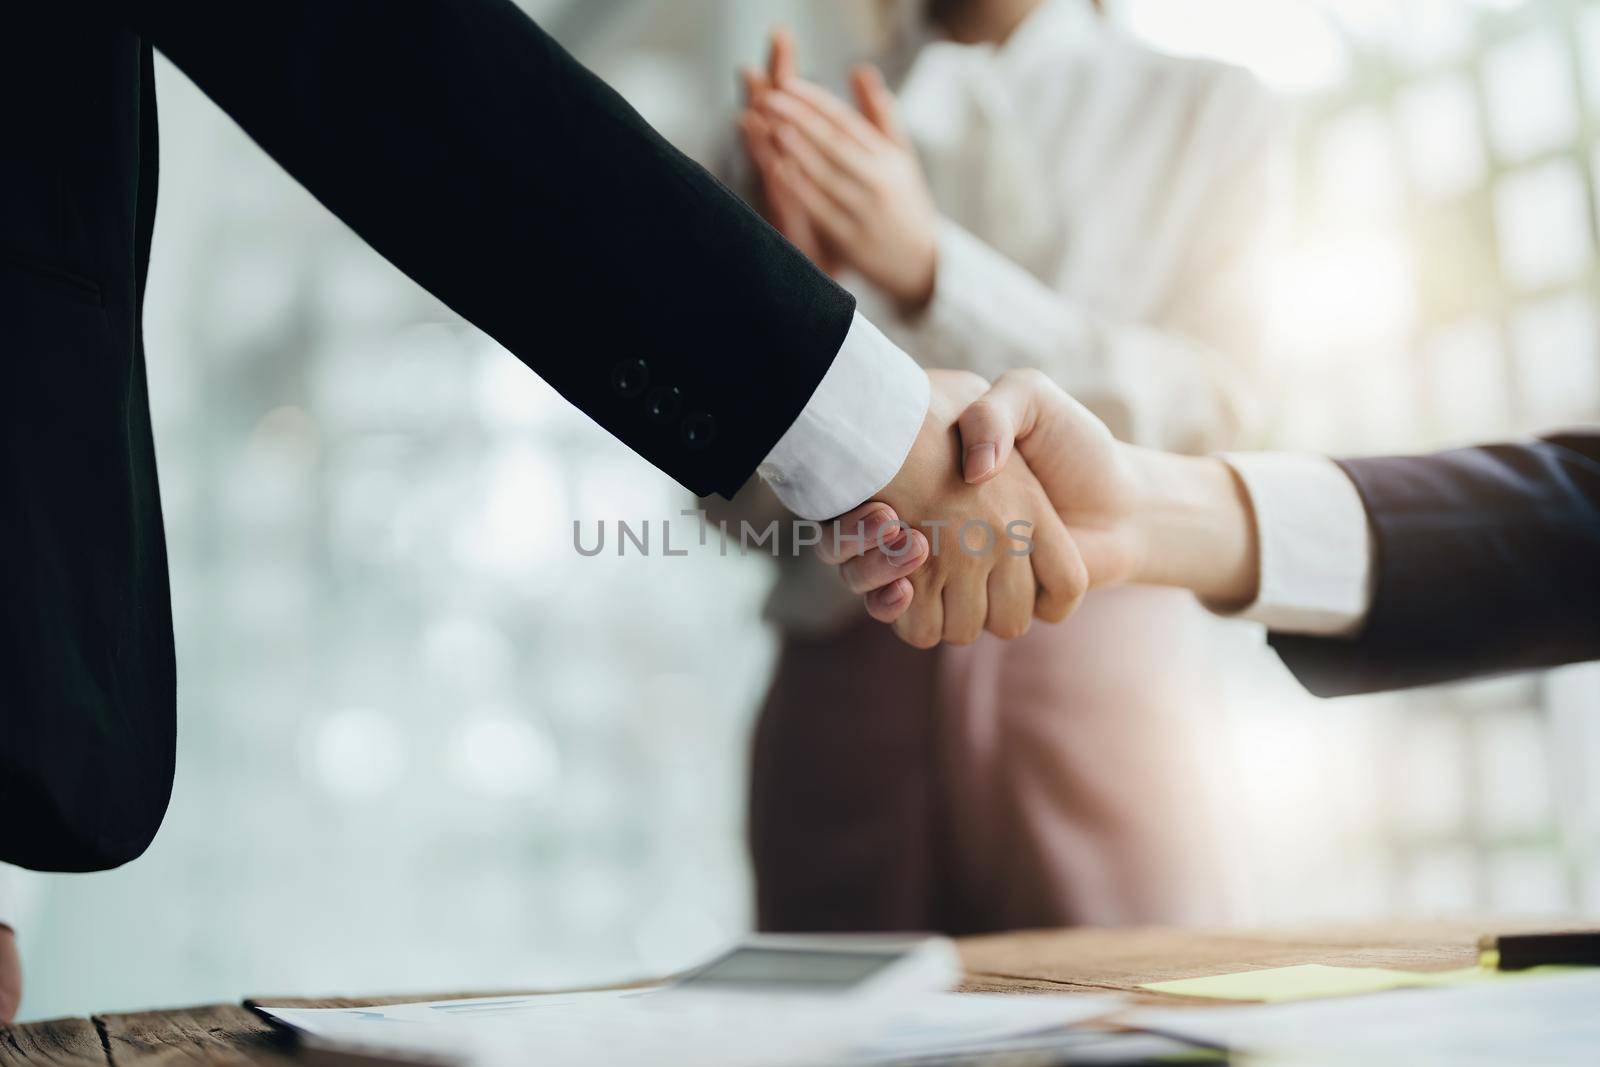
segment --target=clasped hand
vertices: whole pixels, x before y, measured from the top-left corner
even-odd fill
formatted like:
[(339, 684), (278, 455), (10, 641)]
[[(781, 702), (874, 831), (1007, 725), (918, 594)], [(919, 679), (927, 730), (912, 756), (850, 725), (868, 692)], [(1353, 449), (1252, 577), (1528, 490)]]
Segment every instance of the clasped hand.
[(1005, 639), (1021, 635), (1034, 617), (1057, 622), (1074, 610), (1089, 584), (1084, 562), (1039, 480), (1020, 457), (1002, 466), (994, 461), (972, 482), (965, 475), (968, 463), (983, 463), (963, 448), (958, 421), (984, 393), (987, 383), (969, 372), (929, 371), (933, 397), (924, 425), (902, 468), (877, 499), (838, 519), (842, 537), (824, 537), (817, 550), (827, 562), (839, 565), (847, 586), (866, 597), (869, 614), (892, 624), (901, 638), (923, 649), (945, 641), (960, 644), (974, 641), (985, 629)]
[[(1117, 442), (1103, 423), (1036, 369), (1003, 374), (986, 393), (971, 375), (934, 374), (936, 401), (925, 436), (942, 426), (953, 438), (954, 455), (946, 449), (943, 484), (933, 472), (903, 473), (881, 496), (851, 514), (893, 515), (886, 505), (928, 507), (925, 493), (942, 491), (961, 508), (977, 513), (989, 507), (1036, 522), (1032, 572), (1039, 586), (1032, 613), (1055, 622), (1074, 608), (1086, 589), (1133, 582), (1189, 589), (1217, 609), (1233, 610), (1254, 600), (1259, 579), (1259, 547), (1249, 495), (1222, 459), (1167, 454)], [(968, 638), (984, 627), (1001, 636), (1014, 636), (1026, 627), (1027, 592), (1021, 567), (994, 567), (981, 585), (973, 575), (973, 561), (954, 556), (927, 560), (912, 552), (887, 553), (870, 542), (846, 552), (824, 551), (824, 559), (839, 563), (847, 584), (865, 597), (869, 612), (916, 645)], [(915, 459), (919, 465), (940, 460), (930, 447)], [(951, 488), (959, 480), (966, 493)]]

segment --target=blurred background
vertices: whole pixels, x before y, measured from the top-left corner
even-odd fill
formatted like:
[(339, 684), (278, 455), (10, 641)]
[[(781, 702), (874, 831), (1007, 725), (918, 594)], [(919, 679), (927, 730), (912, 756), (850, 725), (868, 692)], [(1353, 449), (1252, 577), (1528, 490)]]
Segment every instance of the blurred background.
[[(752, 915), (741, 833), (746, 745), (774, 642), (754, 620), (772, 574), (761, 558), (579, 558), (570, 545), (574, 518), (674, 516), (688, 496), (566, 406), (534, 376), (365, 248), (270, 162), (173, 68), (160, 69), (164, 181), (147, 311), (151, 383), (172, 562), (180, 677), (180, 770), (168, 822), (149, 855), (124, 870), (91, 876), (25, 876), (20, 920), (31, 1018), (283, 992), (400, 992), (584, 982), (672, 970), (748, 928)], [(1287, 99), (1292, 117), (1293, 212), (1263, 299), (1272, 336), (1267, 445), (1353, 452), (1420, 449), (1600, 417), (1597, 203), (1600, 199), (1600, 0), (1119, 0), (1110, 15), (1160, 49), (1241, 63)], [(1405, 696), (1315, 704), (1301, 694), (1247, 626), (1218, 638), (1233, 675), (1223, 757), (1209, 768), (1232, 817), (1246, 922), (1469, 913), (1600, 912), (1600, 672), (1586, 667)], [(825, 81), (874, 48), (870, 0), (530, 0), (523, 5), (687, 151), (710, 163), (727, 146), (736, 63), (758, 61), (768, 27), (787, 21)]]

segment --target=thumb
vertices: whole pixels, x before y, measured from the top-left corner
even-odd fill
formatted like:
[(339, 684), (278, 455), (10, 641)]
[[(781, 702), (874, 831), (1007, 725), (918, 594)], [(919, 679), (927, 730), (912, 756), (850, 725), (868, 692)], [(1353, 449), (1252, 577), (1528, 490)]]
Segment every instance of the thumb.
[(1037, 419), (1038, 379), (1043, 377), (1038, 371), (1011, 371), (1001, 376), (989, 391), (968, 407), (959, 418), (958, 426), (963, 446), (963, 474), (967, 483), (978, 484), (997, 475), (1011, 456), (1017, 438), (1030, 433)]

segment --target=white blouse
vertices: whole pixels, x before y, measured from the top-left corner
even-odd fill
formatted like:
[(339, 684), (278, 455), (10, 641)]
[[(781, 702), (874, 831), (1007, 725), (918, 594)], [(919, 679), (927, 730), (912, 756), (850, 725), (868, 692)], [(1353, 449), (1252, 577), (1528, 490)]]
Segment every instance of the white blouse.
[(1096, 15), (1087, 0), (1045, 0), (1002, 46), (978, 46), (933, 41), (921, 49), (901, 91), (901, 105), (943, 217), (934, 299), (924, 313), (908, 322), (869, 297), (867, 313), (927, 365), (968, 368), (990, 378), (1011, 367), (1038, 367), (1106, 420), (1120, 439), (1190, 453), (1231, 446), (1251, 422), (1250, 384), (1258, 352), (1261, 253), (1270, 213), (1277, 108), (1249, 73), (1217, 63), (1164, 56), (1130, 39)]
[[(969, 369), (991, 379), (1009, 368), (1038, 367), (1094, 411), (1123, 441), (1184, 452), (1208, 452), (1247, 444), (1255, 416), (1251, 389), (1259, 348), (1259, 275), (1274, 202), (1279, 109), (1249, 73), (1214, 62), (1177, 58), (1151, 51), (1099, 17), (1087, 0), (1045, 0), (1001, 46), (923, 43), (899, 89), (901, 108), (942, 216), (934, 295), (922, 313), (904, 318), (859, 277), (841, 279), (858, 295), (863, 312), (924, 366)], [(860, 613), (814, 565), (786, 560), (768, 614), (779, 623), (804, 629), (831, 627)]]

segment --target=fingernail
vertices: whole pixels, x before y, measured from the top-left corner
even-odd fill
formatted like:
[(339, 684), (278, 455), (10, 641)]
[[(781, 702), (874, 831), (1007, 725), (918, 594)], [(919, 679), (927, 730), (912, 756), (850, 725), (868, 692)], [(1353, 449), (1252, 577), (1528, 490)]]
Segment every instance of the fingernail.
[(908, 584), (904, 579), (899, 579), (884, 591), (881, 599), (883, 606), (892, 606), (904, 601)]
[(907, 530), (904, 535), (890, 550), (899, 566), (920, 566), (927, 553), (928, 547), (927, 539), (921, 533), (914, 530)]
[(996, 446), (992, 443), (983, 443), (971, 447), (967, 452), (965, 460), (965, 479), (970, 482), (982, 477), (992, 471), (996, 462)]

